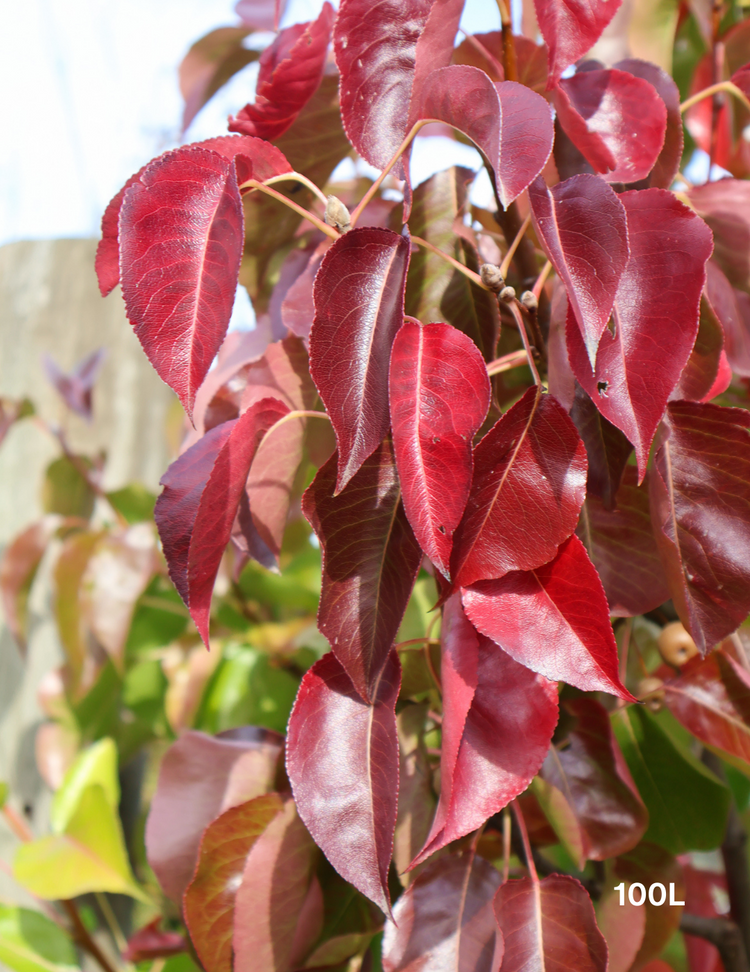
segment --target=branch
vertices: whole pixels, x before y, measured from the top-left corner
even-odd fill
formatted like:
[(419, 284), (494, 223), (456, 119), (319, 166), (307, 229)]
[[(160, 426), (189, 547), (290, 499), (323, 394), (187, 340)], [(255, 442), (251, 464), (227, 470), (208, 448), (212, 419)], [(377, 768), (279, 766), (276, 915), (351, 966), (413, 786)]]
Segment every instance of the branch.
[(110, 962), (93, 939), (83, 923), (75, 903), (71, 900), (62, 900), (61, 904), (71, 920), (74, 940), (79, 944), (81, 948), (94, 958), (105, 972), (118, 972)]
[(682, 912), (679, 929), (684, 933), (702, 938), (715, 946), (719, 952), (725, 972), (750, 972), (743, 945), (741, 932), (737, 925), (732, 921), (720, 917), (712, 918)]
[[(240, 186), (240, 190), (258, 190), (275, 199), (294, 211), (307, 220), (332, 239), (337, 240), (341, 234), (318, 217), (271, 187), (251, 178)], [(285, 174), (285, 178), (291, 177)]]
[(750, 101), (741, 90), (732, 81), (723, 81), (708, 87), (687, 99), (680, 106), (680, 111), (683, 113), (705, 98), (724, 92), (731, 94), (741, 102), (748, 111), (750, 111)]

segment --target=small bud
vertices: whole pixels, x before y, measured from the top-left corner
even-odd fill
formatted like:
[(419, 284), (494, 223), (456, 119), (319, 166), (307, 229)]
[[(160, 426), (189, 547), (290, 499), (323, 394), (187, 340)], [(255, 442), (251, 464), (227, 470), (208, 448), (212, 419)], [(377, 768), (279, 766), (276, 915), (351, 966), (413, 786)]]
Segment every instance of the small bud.
[(485, 263), (480, 268), (480, 277), (485, 286), (493, 292), (499, 294), (506, 284), (500, 272), (500, 268), (493, 264)]
[(324, 219), (327, 224), (336, 228), (341, 232), (344, 233), (351, 229), (350, 213), (345, 205), (335, 195), (329, 195), (324, 215)]
[(499, 299), (506, 302), (510, 302), (515, 299), (516, 295), (516, 291), (513, 287), (507, 286), (502, 289), (499, 294)]
[(532, 291), (527, 290), (522, 293), (520, 299), (521, 303), (530, 311), (536, 311), (538, 307), (538, 299)]
[(637, 692), (638, 699), (643, 699), (644, 696), (648, 696), (644, 700), (647, 707), (654, 712), (658, 712), (662, 707), (663, 701), (665, 694), (662, 680), (655, 677), (648, 677), (641, 680), (638, 685)]

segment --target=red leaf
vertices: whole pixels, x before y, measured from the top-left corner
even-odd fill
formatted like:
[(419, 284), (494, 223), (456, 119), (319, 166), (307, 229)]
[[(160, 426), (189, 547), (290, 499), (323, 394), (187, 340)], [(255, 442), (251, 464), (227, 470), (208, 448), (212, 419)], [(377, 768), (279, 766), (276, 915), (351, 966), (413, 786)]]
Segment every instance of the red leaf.
[(437, 323), (424, 326), (406, 320), (395, 338), (391, 352), (389, 396), (394, 449), (406, 515), (422, 548), (446, 577), (454, 532), (463, 514), (471, 484), (473, 465), (472, 445), (474, 436), (486, 417), (490, 399), (490, 385), (484, 360), (476, 346), (469, 338), (448, 324)]
[[(527, 788), (544, 761), (558, 717), (557, 686), (518, 663), (487, 638), (479, 638), (476, 690), (464, 720), (467, 690), (458, 691), (461, 678), (465, 678), (471, 661), (459, 661), (461, 654), (470, 655), (476, 634), (465, 619), (447, 653), (456, 669), (444, 696), (445, 716), (443, 754), (441, 758), (441, 794), (436, 816), (425, 846), (412, 864), (416, 865), (447, 844), (475, 830)], [(471, 632), (467, 640), (466, 629)]]
[(493, 83), (482, 70), (468, 65), (452, 65), (432, 72), (424, 83), (418, 117), (434, 119), (453, 126), (472, 140), (486, 157), (493, 169), (501, 202), (506, 207), (539, 175), (551, 153), (554, 131), (550, 109), (544, 98), (523, 85), (515, 82)]
[(27, 604), (31, 586), (42, 558), (55, 531), (61, 523), (59, 516), (49, 515), (28, 527), (14, 538), (4, 549), (0, 563), (0, 590), (5, 622), (19, 646), (21, 653), (25, 656), (27, 645), (26, 637), (28, 619)]
[(241, 69), (259, 58), (260, 52), (245, 48), (242, 43), (252, 31), (252, 27), (222, 27), (213, 30), (193, 44), (181, 63), (179, 69), (180, 90), (185, 103), (181, 130), (185, 132), (199, 111), (222, 86)]
[(583, 174), (565, 180), (549, 190), (540, 177), (529, 187), (529, 198), (537, 234), (559, 277), (565, 284), (570, 306), (582, 335), (590, 361), (595, 361), (597, 347), (611, 315), (619, 283), (629, 258), (627, 215), (619, 196), (595, 175)]
[(521, 400), (503, 415), (476, 447), (474, 457), (474, 477), (465, 514), (455, 534), (451, 568), (455, 586), (467, 586), (479, 580), (501, 577), (509, 571), (533, 569), (555, 557), (558, 545), (573, 532), (585, 496), (586, 466), (585, 449), (571, 420), (554, 398), (533, 387), (527, 391)]
[(670, 597), (651, 524), (649, 497), (646, 488), (637, 484), (637, 475), (634, 467), (628, 466), (617, 494), (615, 508), (609, 511), (599, 498), (589, 493), (583, 508), (577, 532), (583, 541), (602, 582), (611, 614), (618, 617), (636, 616), (651, 611)]
[(44, 355), (43, 364), (48, 377), (68, 407), (74, 412), (90, 422), (92, 418), (92, 390), (107, 354), (105, 349), (99, 348), (77, 363), (69, 374), (64, 373), (49, 355)]
[(679, 675), (664, 681), (664, 701), (672, 713), (692, 734), (706, 745), (720, 751), (720, 755), (745, 772), (750, 764), (750, 675), (729, 656), (720, 650), (703, 659), (693, 658), (685, 665)]
[(652, 440), (668, 400), (691, 353), (698, 332), (700, 295), (705, 278), (705, 264), (712, 250), (711, 234), (702, 220), (665, 190), (652, 189), (622, 193), (619, 197), (627, 211), (630, 258), (620, 281), (614, 307), (614, 333), (604, 330), (597, 350), (595, 371), (591, 367), (581, 336), (569, 313), (566, 334), (569, 358), (577, 378), (603, 415), (623, 432), (635, 446), (640, 478), (644, 477)]
[(166, 895), (181, 904), (183, 894), (193, 877), (198, 857), (201, 836), (206, 827), (224, 811), (266, 793), (272, 787), (283, 739), (269, 730), (253, 729), (246, 732), (233, 732), (233, 738), (215, 738), (188, 729), (169, 749), (162, 760), (157, 787), (146, 824), (146, 846), (149, 863)]
[(617, 648), (609, 619), (609, 612), (601, 582), (580, 540), (574, 535), (562, 545), (554, 561), (535, 570), (511, 572), (499, 580), (481, 582), (463, 591), (463, 604), (469, 618), (479, 631), (491, 638), (520, 663), (552, 680), (563, 680), (585, 691), (605, 691), (632, 702), (633, 697), (619, 680)]
[(248, 854), (259, 838), (283, 808), (283, 802), (276, 793), (257, 797), (225, 811), (206, 828), (200, 841), (199, 856), (194, 877), (184, 893), (183, 910), (192, 943), (206, 972), (232, 972), (232, 941), (236, 893), (241, 884)]
[(716, 263), (712, 258), (706, 265), (707, 275), (705, 292), (711, 307), (720, 322), (724, 337), (724, 349), (732, 371), (744, 377), (750, 377), (750, 316), (744, 314), (740, 300), (747, 300), (747, 295), (742, 294), (734, 289)]
[(276, 399), (266, 398), (256, 403), (235, 421), (223, 423), (208, 433), (169, 467), (161, 481), (165, 488), (156, 505), (155, 516), (172, 580), (186, 604), (205, 644), (209, 645), (208, 625), (213, 586), (223, 553), (230, 540), (232, 528), (254, 456), (267, 431), (290, 411)]
[(229, 130), (273, 141), (287, 131), (317, 89), (322, 79), (334, 16), (333, 6), (326, 1), (317, 20), (308, 23), (296, 24), (280, 32), (274, 41), (261, 55), (255, 102), (244, 107), (236, 117), (229, 117)]
[(548, 753), (540, 774), (543, 780), (563, 793), (572, 810), (581, 832), (582, 842), (582, 867), (585, 860), (603, 860), (625, 853), (639, 843), (648, 826), (648, 813), (629, 776), (625, 778), (620, 772), (618, 764), (625, 765), (611, 730), (608, 713), (600, 703), (588, 696), (567, 701), (565, 708), (576, 720), (575, 728), (567, 735), (569, 745), (559, 750), (553, 746)]
[(262, 969), (266, 972), (288, 972), (294, 943), (294, 932), (304, 904), (312, 871), (316, 848), (308, 832), (299, 818), (293, 801), (288, 799), (283, 809), (254, 844), (248, 855), (241, 883), (236, 893), (233, 944), (235, 968), (239, 970)]
[(664, 145), (667, 121), (667, 108), (654, 86), (644, 79), (622, 70), (586, 70), (561, 81), (551, 94), (560, 124), (575, 146), (598, 173), (602, 173), (608, 182), (632, 182), (646, 178), (658, 159)]
[(390, 445), (387, 439), (365, 462), (359, 472), (342, 493), (334, 495), (336, 455), (321, 468), (303, 497), (302, 508), (320, 541), (323, 553), (322, 590), (317, 623), (363, 699), (370, 700), (389, 654), (414, 584), (422, 556), (401, 504), (399, 481)]
[(532, 969), (545, 969), (551, 972), (574, 969), (578, 972), (605, 972), (607, 965), (607, 945), (597, 927), (591, 899), (579, 882), (571, 877), (554, 874), (536, 883), (529, 878), (508, 881), (499, 888), (494, 899), (495, 916), (505, 941), (505, 952), (500, 972), (525, 972)]
[(373, 704), (364, 703), (332, 652), (323, 657), (305, 674), (288, 724), (287, 749), (287, 769), (299, 813), (314, 840), (340, 875), (387, 913), (391, 912), (387, 878), (392, 852), (397, 806), (399, 756), (395, 712), (400, 682), (400, 665), (395, 651), (391, 653), (373, 689)]
[(540, 30), (549, 50), (549, 78), (548, 87), (552, 88), (556, 84), (567, 67), (580, 59), (595, 43), (620, 6), (620, 0), (553, 0), (533, 0)]
[(742, 409), (731, 409), (703, 403), (675, 402), (668, 405), (664, 438), (657, 452), (650, 484), (652, 521), (674, 606), (703, 655), (734, 630), (750, 612), (750, 565), (746, 553), (750, 539), (747, 511), (750, 500), (750, 441), (748, 437), (750, 413)]
[(691, 204), (712, 230), (715, 244), (714, 258), (726, 275), (732, 285), (747, 290), (750, 285), (750, 181), (726, 178), (690, 189), (687, 194)]
[(454, 970), (458, 972), (490, 972), (502, 955), (502, 940), (494, 920), (491, 901), (501, 879), (499, 872), (484, 859), (471, 853), (449, 855), (433, 862), (421, 873), (396, 903), (392, 922), (388, 920), (384, 930), (382, 959), (384, 972), (421, 972), (426, 969)]
[(310, 334), (310, 372), (331, 419), (338, 445), (339, 465), (335, 491), (339, 493), (381, 441), (389, 429), (388, 370), (392, 343), (403, 322), (405, 286), (410, 247), (406, 238), (386, 229), (355, 228), (335, 242), (323, 259), (314, 284), (315, 319)]
[[(709, 918), (720, 918), (727, 919), (728, 915), (717, 910), (717, 901), (726, 900), (727, 892), (727, 880), (725, 874), (695, 868), (686, 863), (683, 867), (685, 883), (685, 893), (684, 897), (687, 913), (694, 915), (699, 915)], [(686, 934), (684, 938), (690, 972), (725, 972), (717, 947), (705, 939)], [(662, 970), (653, 970), (653, 972), (662, 972)]]
[(621, 483), (629, 457), (634, 449), (622, 432), (604, 418), (584, 390), (576, 383), (573, 403), (570, 411), (570, 415), (577, 428), (586, 447), (588, 462), (587, 489), (587, 500), (593, 497), (600, 498), (606, 510), (615, 509), (616, 502), (615, 498)]
[(125, 194), (132, 185), (140, 182), (140, 177), (148, 166), (143, 166), (140, 170), (129, 178), (108, 204), (102, 217), (101, 227), (102, 237), (98, 244), (95, 260), (95, 269), (101, 294), (106, 297), (120, 281), (119, 216)]
[(731, 380), (731, 369), (726, 383), (719, 387), (725, 376), (721, 369), (722, 363), (724, 338), (722, 325), (706, 297), (704, 293), (701, 297), (699, 316), (699, 327), (694, 347), (682, 372), (677, 385), (671, 395), (670, 400), (704, 401), (724, 391)]
[(187, 943), (185, 938), (178, 933), (158, 930), (161, 920), (160, 915), (147, 925), (141, 928), (130, 937), (122, 957), (127, 962), (137, 962), (146, 961), (173, 956), (187, 951)]

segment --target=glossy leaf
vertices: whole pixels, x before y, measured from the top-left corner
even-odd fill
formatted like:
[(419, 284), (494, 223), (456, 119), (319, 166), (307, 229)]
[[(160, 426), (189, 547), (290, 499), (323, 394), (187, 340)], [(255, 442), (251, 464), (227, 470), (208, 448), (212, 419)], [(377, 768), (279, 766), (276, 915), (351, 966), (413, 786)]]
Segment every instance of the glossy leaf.
[(648, 823), (648, 814), (629, 776), (621, 768), (623, 761), (611, 731), (608, 714), (601, 704), (588, 696), (566, 702), (565, 709), (576, 718), (575, 728), (566, 736), (570, 744), (560, 749), (551, 746), (540, 774), (543, 781), (557, 788), (567, 800), (580, 830), (581, 851), (580, 868), (586, 860), (605, 860), (630, 850), (641, 840)]
[(473, 438), (486, 416), (490, 400), (490, 385), (484, 361), (475, 344), (459, 331), (446, 324), (422, 325), (407, 320), (396, 335), (391, 352), (389, 394), (394, 450), (406, 515), (422, 548), (447, 577), (454, 530), (462, 518), (471, 485), (473, 466)]
[[(337, 462), (335, 455), (322, 467), (303, 497), (302, 509), (320, 541), (323, 552), (322, 587), (318, 618), (319, 627), (363, 699), (372, 699), (404, 613), (421, 561), (421, 551), (409, 525), (401, 503), (399, 482), (390, 444), (387, 440), (367, 460), (342, 493), (334, 495)], [(351, 543), (352, 530), (356, 530), (357, 542)]]
[(523, 85), (510, 81), (493, 84), (483, 70), (467, 65), (451, 65), (432, 72), (424, 83), (418, 117), (444, 122), (459, 130), (474, 142), (492, 166), (500, 200), (506, 209), (540, 173), (551, 154), (554, 130), (549, 107), (542, 97)]
[(235, 904), (234, 933), (232, 942), (235, 968), (248, 970), (258, 967), (274, 972), (288, 972), (294, 942), (294, 933), (304, 905), (316, 852), (314, 843), (297, 814), (293, 800), (288, 800), (281, 811), (254, 843), (247, 857), (242, 881), (236, 893)]
[(563, 680), (585, 691), (607, 691), (631, 702), (634, 698), (619, 680), (617, 650), (609, 618), (608, 605), (598, 576), (578, 536), (573, 536), (560, 547), (555, 560), (534, 570), (512, 572), (498, 580), (480, 582), (463, 591), (463, 604), (469, 618), (479, 631), (491, 638), (518, 662), (550, 679)]
[(733, 286), (746, 290), (750, 289), (750, 182), (737, 179), (722, 179), (689, 189), (687, 194), (691, 204), (712, 230), (715, 244), (714, 258)]
[(564, 71), (592, 47), (618, 10), (620, 3), (612, 0), (533, 0), (540, 31), (548, 48), (549, 88), (556, 84)]
[(537, 233), (559, 277), (565, 284), (569, 303), (581, 332), (590, 360), (595, 362), (599, 340), (610, 319), (619, 283), (628, 261), (629, 254), (627, 216), (619, 196), (595, 175), (583, 174), (565, 180), (549, 190), (540, 177), (529, 188), (529, 198)]
[(616, 502), (615, 498), (625, 473), (627, 462), (633, 450), (625, 435), (603, 417), (585, 391), (576, 383), (573, 403), (570, 411), (570, 415), (577, 428), (586, 447), (588, 462), (587, 489), (587, 500), (593, 497), (600, 498), (606, 509), (611, 510), (615, 508)]
[(609, 511), (601, 500), (589, 493), (583, 508), (577, 531), (600, 577), (612, 615), (619, 617), (635, 616), (653, 610), (670, 597), (652, 528), (648, 492), (645, 485), (638, 486), (636, 468), (628, 466), (616, 496), (616, 507)]
[(698, 332), (700, 295), (705, 278), (705, 265), (712, 248), (711, 235), (703, 221), (663, 189), (623, 192), (619, 197), (627, 211), (630, 258), (619, 284), (614, 307), (614, 333), (604, 330), (597, 350), (595, 370), (591, 366), (582, 338), (569, 313), (566, 333), (568, 352), (573, 371), (602, 414), (628, 437), (635, 447), (640, 479), (644, 476), (652, 440), (668, 400), (689, 357)]
[(713, 312), (719, 320), (724, 339), (724, 349), (732, 371), (744, 377), (750, 377), (750, 315), (744, 311), (743, 305), (747, 308), (747, 295), (734, 289), (713, 258), (707, 264), (707, 275), (705, 295)]
[(585, 494), (586, 466), (585, 449), (572, 422), (555, 399), (532, 387), (521, 400), (502, 416), (476, 447), (474, 455), (474, 476), (465, 514), (455, 534), (450, 571), (456, 586), (468, 586), (479, 580), (501, 577), (510, 571), (532, 569), (553, 559), (558, 547), (574, 530)]
[(225, 811), (206, 828), (201, 839), (195, 875), (185, 891), (183, 907), (192, 942), (203, 965), (207, 972), (232, 972), (232, 940), (236, 891), (240, 884), (249, 852), (259, 837), (282, 809), (283, 803), (278, 795), (273, 793), (255, 798)]
[(5, 622), (16, 640), (22, 652), (26, 651), (28, 628), (28, 611), (27, 606), (30, 589), (40, 563), (59, 521), (58, 516), (50, 515), (33, 524), (20, 533), (7, 545), (0, 560), (0, 589)]
[(261, 796), (272, 788), (282, 741), (275, 733), (257, 729), (245, 738), (215, 738), (188, 729), (169, 749), (162, 760), (156, 792), (152, 801), (146, 827), (146, 845), (149, 863), (166, 895), (179, 903), (194, 874), (199, 855), (201, 836), (208, 825), (227, 810)]
[(554, 874), (536, 883), (530, 878), (508, 881), (498, 889), (493, 904), (496, 919), (505, 942), (505, 949), (500, 972), (521, 972), (533, 968), (552, 970), (574, 968), (580, 972), (605, 972), (607, 965), (607, 945), (597, 927), (591, 900), (581, 884), (572, 877)]
[(331, 419), (338, 446), (339, 464), (335, 492), (339, 493), (381, 441), (389, 427), (388, 392), (388, 370), (392, 343), (403, 322), (404, 294), (409, 257), (409, 240), (388, 230), (373, 228), (357, 228), (348, 232), (331, 247), (324, 257), (314, 284), (315, 319), (310, 335), (310, 372)]
[(723, 836), (730, 796), (728, 790), (697, 760), (689, 758), (678, 749), (652, 716), (642, 707), (631, 706), (617, 711), (612, 717), (613, 729), (638, 791), (649, 812), (649, 825), (643, 839), (666, 849), (673, 855), (690, 850), (708, 850), (718, 847)]
[[(698, 334), (691, 354), (684, 368), (677, 385), (671, 395), (671, 400), (705, 401), (726, 390), (731, 378), (731, 369), (728, 377), (725, 381), (722, 372), (722, 362), (726, 362), (726, 357), (723, 353), (724, 338), (722, 325), (703, 292), (701, 299)], [(712, 264), (710, 260), (706, 268)], [(717, 388), (717, 382), (722, 386)]]
[(391, 909), (387, 878), (392, 852), (397, 810), (398, 772), (398, 744), (394, 711), (400, 682), (400, 665), (395, 651), (391, 653), (374, 688), (372, 704), (364, 702), (333, 653), (329, 653), (309, 670), (302, 681), (288, 727), (287, 746), (287, 769), (298, 811), (313, 838), (340, 875), (387, 913)]
[(14, 972), (75, 972), (79, 969), (74, 947), (68, 935), (54, 922), (40, 912), (7, 904), (0, 904), (0, 962)]
[(750, 577), (745, 555), (746, 511), (750, 496), (748, 489), (750, 446), (747, 432), (750, 420), (746, 411), (699, 403), (669, 403), (664, 433), (650, 478), (651, 513), (655, 534), (675, 608), (703, 654), (734, 630), (750, 611)]
[(667, 107), (653, 85), (644, 79), (621, 70), (585, 70), (559, 82), (552, 95), (559, 122), (575, 146), (598, 173), (602, 174), (608, 182), (632, 182), (646, 178), (654, 166), (664, 146), (667, 122)]
[(502, 953), (502, 943), (492, 912), (492, 898), (501, 881), (500, 873), (482, 858), (469, 853), (448, 855), (430, 864), (399, 899), (394, 908), (393, 920), (386, 923), (383, 941), (383, 972), (418, 972), (426, 967), (438, 969), (454, 969), (458, 972), (490, 972), (494, 968), (493, 957), (499, 958)]
[(221, 27), (210, 32), (192, 45), (180, 64), (179, 73), (180, 90), (185, 103), (182, 121), (182, 131), (186, 131), (197, 114), (213, 95), (237, 73), (259, 57), (259, 52), (244, 47), (242, 42), (252, 31), (251, 27)]
[(230, 118), (229, 130), (273, 141), (289, 129), (301, 110), (316, 91), (322, 79), (334, 15), (333, 7), (326, 1), (316, 21), (290, 26), (279, 33), (272, 44), (261, 54), (255, 102), (245, 106), (236, 117)]
[(445, 717), (441, 766), (441, 794), (436, 816), (425, 846), (412, 864), (417, 864), (450, 842), (475, 830), (527, 788), (540, 767), (548, 750), (558, 714), (556, 685), (519, 664), (487, 638), (478, 638), (476, 688), (467, 712), (465, 695), (470, 685), (462, 686), (461, 681), (467, 679), (472, 637), (477, 638), (471, 626), (464, 618), (458, 630), (449, 636), (449, 650), (455, 670), (447, 684), (444, 699)]

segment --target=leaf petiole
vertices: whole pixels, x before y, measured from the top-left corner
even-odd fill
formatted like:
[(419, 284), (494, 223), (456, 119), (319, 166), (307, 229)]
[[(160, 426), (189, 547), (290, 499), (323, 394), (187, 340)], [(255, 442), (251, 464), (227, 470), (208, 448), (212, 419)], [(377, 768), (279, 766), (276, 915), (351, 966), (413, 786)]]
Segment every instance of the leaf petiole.
[(420, 129), (434, 119), (423, 119), (416, 122), (410, 130), (386, 166), (362, 198), (351, 214), (351, 226), (354, 227), (363, 210), (379, 189), (384, 180), (396, 164), (403, 153), (409, 146)]
[(512, 261), (517, 249), (521, 242), (531, 222), (531, 213), (530, 211), (521, 225), (500, 266), (500, 275), (506, 279)]
[(337, 240), (340, 235), (336, 229), (326, 224), (323, 220), (264, 183), (251, 179), (241, 185), (239, 190), (258, 190), (270, 196), (296, 212), (315, 226), (332, 239)]
[(538, 885), (539, 879), (534, 861), (525, 821), (518, 800), (513, 800), (512, 805), (522, 840), (527, 867), (533, 884)]
[(725, 92), (731, 94), (736, 98), (750, 111), (750, 101), (742, 91), (732, 81), (723, 81), (712, 85), (706, 88), (685, 100), (680, 106), (681, 113), (683, 113), (704, 99), (718, 93)]
[(480, 276), (461, 263), (457, 260), (427, 241), (417, 236), (411, 235), (410, 237), (411, 241), (429, 250), (440, 257), (466, 276), (479, 287), (490, 292), (490, 288), (485, 285)]
[(262, 184), (269, 185), (285, 181), (295, 181), (305, 186), (313, 192), (325, 207), (328, 201), (322, 190), (303, 174), (294, 171), (269, 178)]

